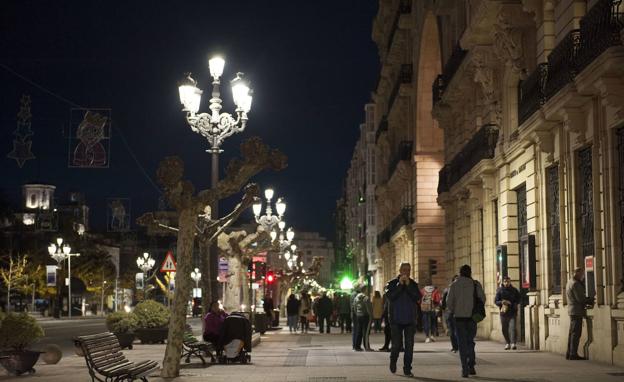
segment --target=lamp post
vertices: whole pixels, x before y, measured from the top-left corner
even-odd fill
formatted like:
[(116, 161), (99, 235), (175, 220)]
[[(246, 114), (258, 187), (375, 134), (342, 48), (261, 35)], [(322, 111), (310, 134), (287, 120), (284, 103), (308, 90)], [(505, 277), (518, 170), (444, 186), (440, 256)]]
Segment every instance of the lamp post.
[[(56, 239), (56, 243), (50, 243), (48, 247), (48, 251), (51, 257), (60, 265), (66, 258), (68, 262), (68, 318), (72, 318), (72, 309), (71, 282), (71, 257), (77, 257), (81, 255), (78, 253), (71, 254), (71, 247), (67, 243), (63, 244), (63, 239), (59, 237)], [(62, 304), (61, 299), (60, 288), (57, 288), (57, 290), (59, 301), (59, 310), (61, 310), (61, 306)]]
[[(192, 131), (196, 132), (208, 140), (210, 147), (207, 151), (212, 154), (211, 186), (214, 190), (218, 182), (219, 176), (219, 155), (222, 151), (220, 147), (224, 139), (236, 133), (242, 132), (245, 128), (248, 120), (247, 114), (251, 109), (252, 97), (248, 82), (244, 79), (244, 74), (239, 72), (231, 82), (233, 100), (236, 106), (235, 113), (236, 117), (228, 113), (221, 113), (222, 105), (219, 88), (221, 83), (220, 79), (223, 73), (225, 62), (223, 58), (217, 56), (209, 59), (209, 69), (212, 79), (213, 86), (209, 108), (211, 113), (202, 113), (198, 114), (201, 98), (203, 91), (196, 87), (197, 83), (188, 72), (185, 77), (179, 84), (180, 101), (186, 114), (186, 120)], [(210, 250), (208, 270), (216, 269), (217, 248), (215, 243)], [(211, 207), (211, 215), (218, 219), (218, 201), (215, 201)], [(208, 284), (211, 290), (215, 281), (211, 279)]]
[(256, 223), (262, 226), (266, 231), (271, 232), (281, 221), (286, 209), (286, 204), (282, 198), (278, 198), (275, 203), (275, 208), (278, 215), (273, 215), (273, 211), (271, 207), (271, 200), (274, 195), (274, 190), (270, 188), (265, 190), (264, 195), (266, 199), (265, 215), (261, 215), (262, 209), (262, 202), (260, 198), (256, 198), (252, 207), (254, 214)]
[(146, 274), (153, 268), (155, 264), (155, 260), (151, 257), (149, 253), (145, 252), (144, 252), (142, 256), (140, 256), (136, 259), (136, 263), (139, 269), (143, 270), (143, 286), (144, 294), (143, 298), (145, 299), (145, 292)]
[(195, 285), (196, 289), (199, 288), (199, 282), (201, 278), (201, 274), (199, 270), (199, 268), (194, 268), (194, 271), (191, 272), (191, 278), (195, 281)]

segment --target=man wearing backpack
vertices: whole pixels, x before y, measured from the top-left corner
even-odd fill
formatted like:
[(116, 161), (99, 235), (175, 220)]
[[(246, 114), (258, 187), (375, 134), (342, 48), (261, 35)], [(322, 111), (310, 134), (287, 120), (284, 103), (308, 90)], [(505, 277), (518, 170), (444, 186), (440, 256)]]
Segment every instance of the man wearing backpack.
[(459, 271), (460, 275), (456, 281), (451, 284), (447, 299), (447, 308), (449, 312), (454, 317), (460, 357), (462, 368), (462, 377), (466, 378), (470, 375), (476, 375), (475, 364), (475, 344), (474, 340), (477, 330), (477, 318), (473, 316), (476, 298), (483, 304), (485, 304), (486, 298), (481, 284), (477, 281), (472, 279), (471, 274), (471, 267), (468, 265), (463, 265)]
[(372, 315), (372, 310), (370, 300), (367, 294), (367, 287), (362, 287), (361, 291), (354, 297), (353, 310), (354, 316), (357, 322), (356, 329), (357, 330), (354, 351), (362, 351), (362, 343), (364, 340), (364, 345), (367, 351), (369, 347), (367, 343), (366, 332), (369, 326), (370, 318)]
[(421, 296), (418, 285), (414, 280), (410, 278), (411, 265), (405, 262), (400, 265), (399, 272), (401, 273), (394, 279), (388, 282), (386, 289), (386, 295), (388, 302), (388, 320), (391, 326), (391, 332), (392, 342), (390, 358), (390, 372), (395, 373), (400, 349), (404, 347), (404, 362), (403, 367), (404, 375), (409, 376), (413, 376), (411, 371), (412, 365), (415, 328), (415, 322), (417, 318), (417, 314), (416, 310)]

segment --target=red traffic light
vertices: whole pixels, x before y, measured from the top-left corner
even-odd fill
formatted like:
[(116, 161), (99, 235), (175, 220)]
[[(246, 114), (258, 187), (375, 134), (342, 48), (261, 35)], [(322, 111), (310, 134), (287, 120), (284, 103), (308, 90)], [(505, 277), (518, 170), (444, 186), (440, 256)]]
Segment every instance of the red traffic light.
[(267, 283), (271, 284), (272, 283), (274, 282), (275, 278), (275, 277), (272, 271), (269, 271), (267, 274), (266, 279)]

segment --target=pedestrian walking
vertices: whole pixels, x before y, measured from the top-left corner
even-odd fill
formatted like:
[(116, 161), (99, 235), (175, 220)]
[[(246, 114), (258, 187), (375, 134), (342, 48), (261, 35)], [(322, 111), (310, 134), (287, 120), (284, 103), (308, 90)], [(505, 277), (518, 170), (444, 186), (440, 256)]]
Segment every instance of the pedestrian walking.
[(578, 348), (582, 330), (582, 326), (583, 320), (586, 315), (587, 307), (593, 304), (593, 299), (587, 297), (585, 293), (584, 276), (584, 269), (579, 267), (575, 269), (573, 278), (569, 280), (566, 287), (567, 305), (568, 314), (570, 318), (570, 323), (566, 359), (571, 360), (584, 360), (587, 358), (578, 355)]
[(349, 297), (345, 294), (341, 293), (339, 297), (338, 313), (339, 315), (339, 325), (342, 333), (346, 332), (349, 333), (351, 332), (351, 306)]
[(372, 300), (372, 316), (374, 327), (375, 334), (382, 331), (381, 325), (382, 317), (384, 308), (383, 305), (383, 299), (381, 295), (380, 291), (375, 291), (374, 296)]
[(477, 323), (473, 317), (473, 311), (478, 303), (485, 304), (486, 298), (481, 284), (477, 281), (472, 279), (471, 274), (471, 267), (468, 265), (464, 265), (460, 268), (458, 279), (450, 285), (447, 301), (447, 308), (454, 317), (460, 357), (462, 369), (461, 377), (467, 377), (470, 375), (476, 375), (475, 364), (475, 344), (474, 340), (477, 330)]
[(388, 316), (391, 327), (391, 333), (392, 341), (390, 359), (390, 372), (395, 373), (400, 349), (404, 347), (404, 358), (403, 371), (406, 376), (413, 376), (411, 370), (412, 366), (415, 324), (417, 314), (415, 310), (421, 297), (418, 285), (414, 280), (410, 278), (411, 270), (411, 265), (405, 262), (400, 265), (399, 274), (396, 278), (388, 282), (386, 289), (386, 294), (388, 301)]
[(287, 318), (289, 329), (292, 334), (297, 332), (299, 313), (299, 301), (296, 297), (295, 294), (291, 294), (288, 299), (286, 307), (287, 313)]
[(355, 299), (358, 294), (359, 287), (355, 287), (357, 288), (354, 288), (350, 297), (350, 299), (351, 313), (350, 311), (352, 326), (352, 349), (356, 351), (356, 342), (358, 330), (358, 322), (355, 313), (354, 305)]
[(502, 284), (498, 289), (495, 298), (495, 303), (500, 309), (500, 317), (502, 332), (506, 342), (504, 349), (507, 350), (511, 349), (516, 351), (516, 317), (520, 300), (520, 292), (511, 283), (510, 276), (504, 276)]
[(326, 333), (330, 334), (330, 329), (331, 325), (330, 320), (333, 309), (333, 305), (331, 299), (327, 296), (327, 292), (322, 292), (322, 295), (317, 302), (317, 320), (319, 328), (319, 332), (323, 333), (325, 325), (326, 323)]
[(299, 313), (301, 328), (301, 333), (307, 333), (309, 329), (309, 325), (308, 318), (311, 313), (311, 299), (309, 295), (304, 290), (301, 295), (299, 306)]
[(432, 284), (430, 280), (427, 280), (426, 285), (421, 291), (422, 298), (420, 303), (424, 333), (425, 333), (425, 343), (435, 342), (434, 336), (435, 332), (435, 326), (437, 326), (437, 309), (439, 306), (441, 301), (441, 297), (437, 288)]
[(364, 343), (364, 348), (370, 351), (370, 347), (367, 343), (367, 332), (369, 329), (370, 319), (372, 315), (372, 307), (367, 292), (368, 292), (367, 287), (362, 287), (360, 292), (355, 297), (353, 305), (353, 311), (357, 324), (355, 325), (356, 331), (356, 338), (354, 348), (355, 351), (362, 351), (362, 343)]
[(443, 318), (447, 328), (447, 334), (450, 338), (451, 344), (452, 346), (451, 351), (456, 354), (458, 350), (458, 344), (455, 327), (455, 323), (452, 312), (451, 313), (447, 306), (448, 293), (451, 285), (458, 277), (457, 275), (454, 275), (448, 287), (444, 290), (442, 299), (441, 306), (443, 313)]

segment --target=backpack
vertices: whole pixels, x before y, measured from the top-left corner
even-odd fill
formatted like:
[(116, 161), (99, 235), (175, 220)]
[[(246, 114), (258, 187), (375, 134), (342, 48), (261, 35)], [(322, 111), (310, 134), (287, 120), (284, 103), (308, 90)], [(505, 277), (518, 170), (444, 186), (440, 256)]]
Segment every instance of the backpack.
[(367, 313), (366, 306), (366, 297), (363, 295), (358, 295), (355, 300), (354, 303), (354, 311), (356, 316), (361, 317), (368, 315)]
[(486, 315), (484, 303), (477, 295), (477, 282), (473, 280), (473, 298), (474, 300), (472, 314), (472, 318), (476, 323), (480, 322), (485, 319)]

